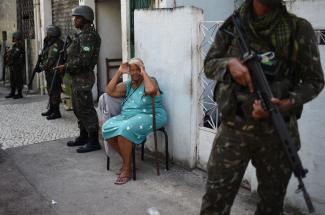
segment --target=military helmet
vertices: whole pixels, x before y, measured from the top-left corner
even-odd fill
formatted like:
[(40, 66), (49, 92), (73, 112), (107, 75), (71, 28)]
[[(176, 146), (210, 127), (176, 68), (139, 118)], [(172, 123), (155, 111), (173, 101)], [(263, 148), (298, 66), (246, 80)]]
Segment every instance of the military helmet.
[(12, 34), (12, 38), (18, 40), (22, 40), (23, 38), (23, 34), (19, 31), (17, 31)]
[(52, 25), (48, 25), (46, 29), (46, 33), (48, 36), (55, 37), (59, 37), (61, 33), (60, 29), (56, 26)]
[(80, 16), (87, 20), (88, 21), (93, 22), (94, 18), (94, 13), (92, 9), (88, 6), (83, 5), (81, 6), (75, 7), (72, 11), (72, 16)]

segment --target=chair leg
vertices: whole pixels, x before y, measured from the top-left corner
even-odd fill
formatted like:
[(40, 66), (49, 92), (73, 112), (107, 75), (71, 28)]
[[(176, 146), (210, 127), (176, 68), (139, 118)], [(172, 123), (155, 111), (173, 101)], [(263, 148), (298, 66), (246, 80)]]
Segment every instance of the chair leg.
[(144, 146), (145, 142), (141, 143), (141, 160), (144, 161)]
[(164, 130), (166, 129), (162, 129), (163, 134), (164, 132), (165, 140), (165, 161), (166, 169), (168, 172), (169, 168), (169, 157), (168, 142), (168, 135), (166, 131)]
[(132, 143), (132, 171), (133, 179), (135, 182), (136, 178), (136, 164), (135, 149), (135, 144)]
[(111, 170), (110, 169), (110, 158), (107, 154), (107, 171)]

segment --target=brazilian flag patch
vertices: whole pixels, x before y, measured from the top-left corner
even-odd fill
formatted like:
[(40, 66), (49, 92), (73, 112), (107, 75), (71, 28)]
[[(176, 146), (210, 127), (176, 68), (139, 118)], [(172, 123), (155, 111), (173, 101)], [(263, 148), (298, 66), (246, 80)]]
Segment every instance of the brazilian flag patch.
[(90, 50), (90, 47), (85, 46), (84, 48), (83, 46), (83, 50), (87, 52), (91, 51)]

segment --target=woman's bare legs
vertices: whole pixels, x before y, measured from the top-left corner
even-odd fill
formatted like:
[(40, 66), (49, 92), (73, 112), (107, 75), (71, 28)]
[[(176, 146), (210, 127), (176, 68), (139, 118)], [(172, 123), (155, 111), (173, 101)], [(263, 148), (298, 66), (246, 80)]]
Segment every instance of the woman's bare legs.
[[(126, 183), (131, 175), (131, 165), (132, 143), (128, 140), (125, 138), (121, 136), (118, 136), (118, 141), (117, 141), (124, 163), (123, 161), (122, 171), (120, 177), (120, 181)], [(122, 184), (124, 183), (119, 183)]]
[[(122, 159), (124, 165), (125, 160), (124, 162), (124, 157), (122, 156), (120, 148), (118, 144), (118, 137), (113, 137), (115, 138), (112, 138), (107, 141), (112, 147), (120, 156)], [(117, 173), (119, 176), (123, 170), (123, 164), (122, 166), (118, 172)]]
[(112, 138), (107, 141), (108, 143), (109, 144), (110, 144), (117, 153), (123, 158), (119, 147), (118, 144), (118, 137), (113, 137), (115, 138)]

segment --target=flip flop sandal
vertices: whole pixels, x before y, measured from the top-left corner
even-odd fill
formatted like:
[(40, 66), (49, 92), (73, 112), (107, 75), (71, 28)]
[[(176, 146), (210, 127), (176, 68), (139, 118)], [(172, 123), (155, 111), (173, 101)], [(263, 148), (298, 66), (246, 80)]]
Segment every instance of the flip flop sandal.
[(117, 185), (122, 185), (128, 182), (131, 178), (130, 176), (118, 176), (115, 182), (113, 183)]

